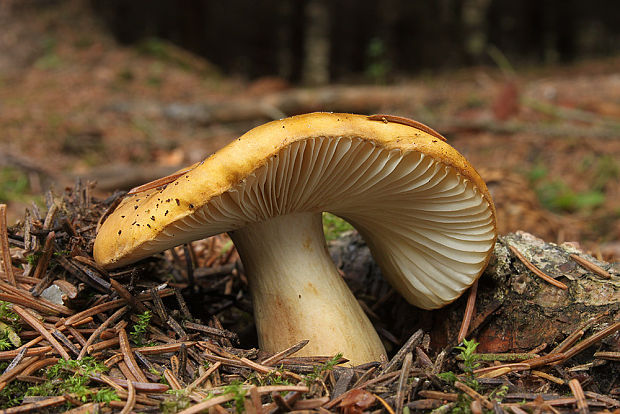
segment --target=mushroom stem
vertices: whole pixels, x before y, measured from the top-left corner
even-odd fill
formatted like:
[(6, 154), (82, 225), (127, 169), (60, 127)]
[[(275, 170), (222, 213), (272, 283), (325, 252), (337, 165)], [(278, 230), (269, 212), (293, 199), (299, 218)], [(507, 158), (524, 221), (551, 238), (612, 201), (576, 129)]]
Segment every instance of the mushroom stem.
[(268, 352), (277, 352), (305, 339), (309, 340), (308, 345), (301, 350), (299, 355), (334, 355), (341, 352), (354, 365), (378, 360), (385, 355), (385, 350), (375, 330), (354, 296), (348, 288), (330, 257), (326, 247), (320, 213), (298, 213), (276, 217), (261, 223), (251, 224), (230, 234), (243, 262), (253, 299), (255, 316), (260, 348)]

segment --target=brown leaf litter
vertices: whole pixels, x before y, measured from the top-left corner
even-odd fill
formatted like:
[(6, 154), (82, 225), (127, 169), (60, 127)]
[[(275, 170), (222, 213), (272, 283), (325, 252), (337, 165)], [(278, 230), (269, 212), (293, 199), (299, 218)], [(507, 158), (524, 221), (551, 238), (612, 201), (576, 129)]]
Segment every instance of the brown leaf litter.
[[(393, 320), (380, 321), (382, 335), (396, 342), (390, 359), (352, 367), (338, 356), (295, 357), (295, 353), (307, 343), (303, 341), (273, 355), (242, 346), (255, 340), (245, 276), (233, 246), (225, 236), (219, 236), (170, 251), (129, 267), (109, 272), (98, 267), (92, 259), (92, 247), (98, 219), (119, 195), (101, 201), (90, 198), (90, 187), (78, 183), (61, 197), (48, 196), (46, 213), (34, 204), (20, 224), (7, 228), (1, 217), (4, 213), (0, 206), (0, 239), (3, 257), (0, 278), (0, 298), (11, 312), (0, 314), (3, 324), (8, 314), (18, 315), (11, 328), (18, 332), (21, 346), (0, 352), (0, 360), (8, 362), (0, 378), (0, 389), (7, 390), (16, 385), (32, 386), (50, 381), (45, 371), (57, 366), (59, 359), (83, 360), (90, 356), (107, 368), (106, 372), (81, 372), (82, 368), (74, 368), (74, 374), (86, 375), (89, 390), (112, 389), (120, 399), (106, 403), (94, 400), (91, 394), (62, 393), (58, 395), (14, 395), (15, 401), (0, 413), (47, 412), (179, 412), (183, 413), (216, 412), (282, 413), (295, 411), (360, 413), (365, 412), (480, 412), (611, 412), (620, 410), (620, 353), (618, 312), (613, 309), (583, 323), (553, 346), (545, 343), (523, 352), (469, 353), (446, 347), (438, 351), (431, 344), (432, 332), (410, 327), (410, 334), (402, 342), (391, 328)], [(476, 331), (494, 311), (485, 312), (488, 301), (473, 290), (467, 299), (469, 322), (461, 324), (461, 337)], [(576, 254), (572, 259), (599, 278), (617, 283), (618, 275)], [(521, 253), (518, 260), (546, 274), (514, 245), (513, 237), (506, 245)], [(377, 316), (390, 300), (379, 298), (366, 309)], [(146, 324), (140, 322), (147, 312), (152, 316)]]

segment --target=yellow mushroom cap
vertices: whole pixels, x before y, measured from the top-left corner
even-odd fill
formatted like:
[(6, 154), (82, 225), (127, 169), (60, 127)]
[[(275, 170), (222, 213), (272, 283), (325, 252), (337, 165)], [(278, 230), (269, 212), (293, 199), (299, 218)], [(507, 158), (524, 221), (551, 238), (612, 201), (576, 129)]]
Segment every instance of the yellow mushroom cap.
[(329, 211), (352, 223), (363, 236), (387, 279), (412, 304), (425, 308), (436, 308), (456, 299), (482, 272), (488, 262), (496, 237), (495, 211), (486, 185), (472, 166), (434, 131), (399, 118), (330, 113), (313, 113), (270, 122), (253, 129), (163, 187), (151, 189), (127, 197), (101, 225), (94, 245), (94, 258), (107, 269), (129, 264), (179, 244), (233, 230), (277, 216), (296, 213)]

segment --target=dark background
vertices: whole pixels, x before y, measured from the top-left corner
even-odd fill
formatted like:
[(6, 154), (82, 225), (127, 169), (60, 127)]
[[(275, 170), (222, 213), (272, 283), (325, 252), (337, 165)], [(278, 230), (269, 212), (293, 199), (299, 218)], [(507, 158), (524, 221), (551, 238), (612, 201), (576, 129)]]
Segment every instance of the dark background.
[(102, 0), (0, 0), (0, 203), (9, 204), (9, 222), (15, 222), (33, 202), (41, 203), (47, 188), (61, 189), (81, 178), (98, 183), (94, 189), (100, 197), (153, 180), (201, 160), (254, 127), (274, 119), (312, 111), (333, 111), (404, 116), (429, 125), (440, 133), (475, 166), (489, 186), (496, 206), (501, 234), (523, 229), (549, 241), (577, 241), (605, 258), (620, 258), (620, 8), (618, 0), (563, 1), (449, 0), (356, 0), (226, 1)]
[(422, 1), (400, 0), (375, 1), (353, 0), (329, 1), (325, 0), (281, 1), (228, 0), (223, 1), (189, 0), (178, 2), (163, 0), (92, 0), (92, 4), (120, 43), (131, 44), (153, 37), (165, 39), (205, 57), (227, 73), (239, 74), (251, 78), (272, 75), (295, 81), (312, 79), (312, 75), (304, 72), (307, 56), (313, 42), (326, 42), (328, 59), (326, 63), (329, 80), (350, 80), (365, 76), (368, 80), (385, 81), (395, 76), (431, 70), (494, 63), (490, 48), (497, 48), (511, 61), (521, 64), (564, 63), (587, 57), (604, 56), (618, 52), (620, 41), (620, 9), (617, 1), (609, 0), (578, 1), (574, 0), (442, 0)]

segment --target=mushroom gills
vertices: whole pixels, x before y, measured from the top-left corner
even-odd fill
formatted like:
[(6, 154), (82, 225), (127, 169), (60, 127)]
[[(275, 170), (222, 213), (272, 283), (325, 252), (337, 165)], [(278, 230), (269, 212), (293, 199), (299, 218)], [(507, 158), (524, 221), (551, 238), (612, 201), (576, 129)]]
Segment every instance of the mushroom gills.
[(410, 303), (425, 308), (437, 308), (455, 299), (470, 285), (486, 264), (485, 258), (494, 241), (495, 235), (493, 214), (486, 199), (467, 178), (459, 174), (456, 169), (420, 152), (390, 149), (356, 138), (315, 137), (293, 142), (282, 149), (234, 187), (211, 200), (192, 214), (168, 226), (158, 239), (149, 242), (148, 250), (157, 251), (174, 240), (193, 240), (268, 220), (279, 215), (308, 212), (317, 213), (328, 211), (345, 219), (358, 229), (371, 248), (387, 279)]

